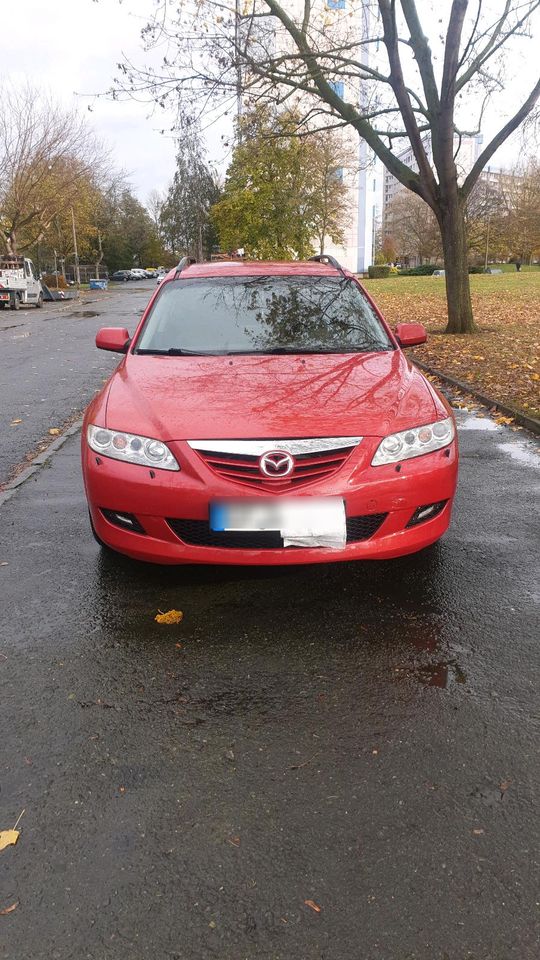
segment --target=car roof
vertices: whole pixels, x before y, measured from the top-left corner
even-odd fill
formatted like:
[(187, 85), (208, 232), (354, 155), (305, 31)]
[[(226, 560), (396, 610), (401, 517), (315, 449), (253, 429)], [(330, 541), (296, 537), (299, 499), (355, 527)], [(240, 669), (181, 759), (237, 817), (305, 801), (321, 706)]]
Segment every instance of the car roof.
[[(223, 276), (293, 276), (297, 275), (308, 276), (342, 276), (341, 271), (329, 264), (312, 261), (239, 261), (221, 261), (191, 264), (183, 268), (181, 272), (182, 279), (207, 278)], [(348, 276), (352, 276), (348, 271), (344, 271)]]

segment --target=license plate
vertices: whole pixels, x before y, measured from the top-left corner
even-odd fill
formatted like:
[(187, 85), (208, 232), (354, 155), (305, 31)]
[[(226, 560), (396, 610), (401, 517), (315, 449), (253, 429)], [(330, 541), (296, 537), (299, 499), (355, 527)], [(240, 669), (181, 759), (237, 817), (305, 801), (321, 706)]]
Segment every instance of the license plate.
[(345, 504), (341, 498), (315, 498), (299, 497), (290, 499), (268, 500), (250, 500), (214, 502), (210, 506), (210, 528), (217, 532), (252, 531), (277, 531), (281, 534), (285, 546), (323, 546), (343, 548), (346, 542)]

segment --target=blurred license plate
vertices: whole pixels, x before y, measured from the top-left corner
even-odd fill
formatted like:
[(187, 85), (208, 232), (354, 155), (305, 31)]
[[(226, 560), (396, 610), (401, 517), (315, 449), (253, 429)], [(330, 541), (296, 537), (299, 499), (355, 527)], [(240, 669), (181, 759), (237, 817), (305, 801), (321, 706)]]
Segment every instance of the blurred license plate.
[(340, 498), (299, 498), (292, 499), (243, 501), (233, 501), (215, 502), (210, 505), (210, 528), (214, 531), (285, 531), (292, 528), (301, 536), (303, 530), (307, 536), (314, 530), (341, 530), (345, 523), (345, 514), (344, 501)]

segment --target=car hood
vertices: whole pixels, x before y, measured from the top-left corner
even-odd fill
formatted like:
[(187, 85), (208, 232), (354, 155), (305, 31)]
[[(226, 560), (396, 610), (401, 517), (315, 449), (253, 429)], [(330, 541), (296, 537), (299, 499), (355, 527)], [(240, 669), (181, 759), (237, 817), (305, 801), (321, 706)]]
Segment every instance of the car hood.
[(422, 375), (405, 357), (401, 351), (357, 355), (322, 355), (183, 357), (127, 355), (111, 380), (107, 404), (106, 427), (167, 440), (202, 439), (315, 437), (320, 436), (380, 436), (432, 421), (439, 416), (432, 393)]

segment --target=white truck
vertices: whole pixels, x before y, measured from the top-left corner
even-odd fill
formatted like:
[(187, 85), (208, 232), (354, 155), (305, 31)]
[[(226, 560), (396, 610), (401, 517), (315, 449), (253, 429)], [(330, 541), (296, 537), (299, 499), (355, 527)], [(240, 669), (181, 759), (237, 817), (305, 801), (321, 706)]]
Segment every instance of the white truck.
[(34, 266), (31, 260), (22, 256), (5, 254), (0, 256), (0, 309), (4, 309), (9, 306), (13, 310), (18, 310), (21, 304), (33, 304), (39, 308), (43, 305), (43, 289)]

